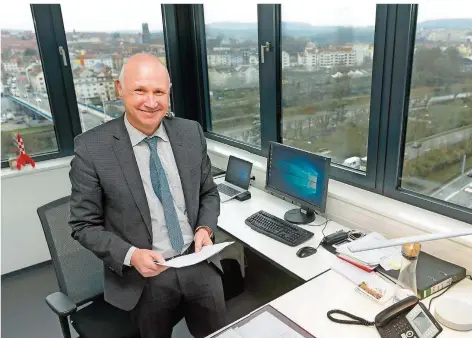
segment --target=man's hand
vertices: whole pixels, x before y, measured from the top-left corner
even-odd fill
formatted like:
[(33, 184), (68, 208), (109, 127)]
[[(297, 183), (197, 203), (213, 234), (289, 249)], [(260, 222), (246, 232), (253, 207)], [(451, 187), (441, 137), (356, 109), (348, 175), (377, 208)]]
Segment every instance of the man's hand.
[(143, 277), (153, 277), (158, 275), (164, 271), (168, 268), (154, 263), (155, 260), (160, 263), (164, 263), (165, 261), (163, 257), (160, 253), (151, 250), (143, 249), (136, 249), (133, 254), (130, 261), (132, 266), (134, 266)]
[(200, 228), (195, 234), (194, 240), (195, 244), (195, 251), (197, 254), (201, 250), (203, 246), (211, 245), (213, 244), (211, 240), (208, 231), (204, 228)]

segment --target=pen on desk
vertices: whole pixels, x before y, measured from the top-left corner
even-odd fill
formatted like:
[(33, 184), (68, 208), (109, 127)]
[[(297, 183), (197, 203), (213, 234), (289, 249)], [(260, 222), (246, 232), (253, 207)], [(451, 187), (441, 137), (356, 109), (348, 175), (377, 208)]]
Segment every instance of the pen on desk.
[(338, 258), (357, 267), (367, 272), (371, 273), (374, 270), (371, 270), (361, 265), (354, 262), (348, 260), (338, 255), (337, 256)]

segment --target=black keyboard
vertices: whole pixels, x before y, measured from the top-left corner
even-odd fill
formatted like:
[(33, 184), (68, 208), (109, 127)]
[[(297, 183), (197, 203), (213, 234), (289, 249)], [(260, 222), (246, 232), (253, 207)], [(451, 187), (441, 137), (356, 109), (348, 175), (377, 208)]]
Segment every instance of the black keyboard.
[(315, 235), (312, 232), (308, 231), (270, 214), (262, 210), (245, 219), (245, 223), (254, 230), (266, 235), (269, 237), (281, 242), (290, 246), (296, 246), (306, 241)]
[(224, 184), (218, 184), (217, 189), (218, 187), (218, 191), (227, 195), (231, 197), (236, 195), (240, 193), (241, 192), (231, 187)]

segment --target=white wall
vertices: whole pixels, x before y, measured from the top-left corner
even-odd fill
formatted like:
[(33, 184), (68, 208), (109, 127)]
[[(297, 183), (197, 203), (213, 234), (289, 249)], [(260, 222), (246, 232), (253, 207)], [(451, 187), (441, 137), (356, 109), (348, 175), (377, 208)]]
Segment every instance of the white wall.
[(49, 260), (50, 256), (41, 225), (36, 211), (38, 207), (56, 199), (69, 195), (71, 189), (68, 175), (70, 159), (56, 160), (37, 163), (36, 168), (29, 168), (23, 169), (19, 172), (13, 172), (8, 169), (2, 169), (1, 190), (1, 274), (7, 273)]

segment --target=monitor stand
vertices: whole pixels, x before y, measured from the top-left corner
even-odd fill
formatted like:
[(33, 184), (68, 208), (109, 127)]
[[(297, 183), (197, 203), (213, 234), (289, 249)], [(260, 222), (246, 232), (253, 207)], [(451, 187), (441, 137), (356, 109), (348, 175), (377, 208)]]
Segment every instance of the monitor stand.
[(298, 224), (307, 224), (313, 222), (315, 219), (315, 214), (312, 210), (308, 210), (300, 208), (296, 208), (298, 209), (293, 209), (286, 212), (284, 216), (285, 220), (291, 223)]

